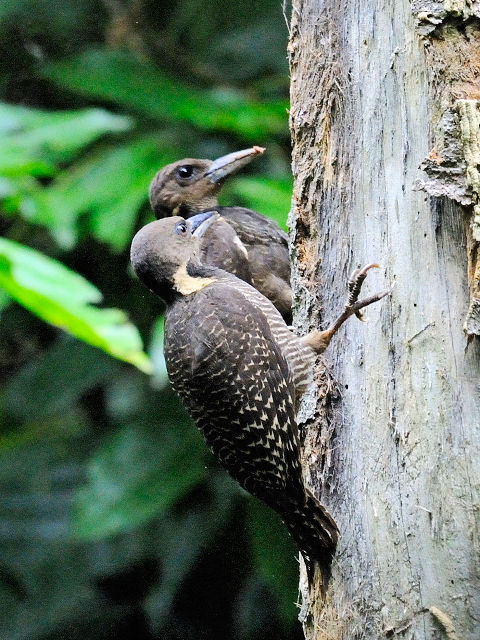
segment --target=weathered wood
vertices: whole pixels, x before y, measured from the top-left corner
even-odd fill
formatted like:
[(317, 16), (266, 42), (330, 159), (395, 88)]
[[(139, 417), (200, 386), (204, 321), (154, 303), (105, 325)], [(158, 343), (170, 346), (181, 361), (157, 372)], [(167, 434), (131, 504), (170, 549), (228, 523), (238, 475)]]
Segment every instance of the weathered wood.
[[(474, 294), (477, 245), (471, 227), (475, 198), (467, 179), (465, 192), (471, 199), (462, 206), (447, 196), (433, 197), (420, 188), (432, 177), (418, 169), (428, 156), (442, 166), (445, 137), (441, 122), (447, 109), (458, 110), (457, 101), (479, 99), (480, 43), (476, 2), (384, 0), (294, 0), (289, 47), (292, 83), (291, 127), (293, 140), (294, 200), (291, 217), (296, 323), (301, 332), (329, 323), (343, 307), (348, 274), (354, 267), (378, 261), (383, 269), (369, 274), (363, 293), (379, 290), (395, 280), (393, 295), (366, 310), (366, 323), (349, 319), (326, 354), (338, 386), (319, 365), (320, 394), (312, 389), (300, 414), (306, 430), (305, 467), (312, 484), (340, 526), (341, 538), (326, 603), (303, 587), (305, 632), (307, 639), (448, 638), (472, 640), (480, 638), (480, 545), (479, 540), (480, 474), (480, 339), (475, 337), (467, 350), (463, 324)], [(467, 170), (460, 159), (459, 172)]]

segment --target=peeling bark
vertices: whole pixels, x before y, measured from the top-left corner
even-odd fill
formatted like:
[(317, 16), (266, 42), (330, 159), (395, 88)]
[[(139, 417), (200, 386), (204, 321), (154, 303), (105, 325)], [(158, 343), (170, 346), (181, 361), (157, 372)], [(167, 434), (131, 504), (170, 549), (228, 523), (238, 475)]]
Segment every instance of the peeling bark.
[(438, 25), (443, 25), (449, 20), (453, 20), (459, 18), (464, 21), (473, 17), (480, 18), (480, 2), (477, 0), (411, 0), (412, 12), (416, 20), (416, 31), (420, 34), (426, 36), (431, 34), (437, 29)]
[[(316, 586), (309, 592), (302, 574), (302, 618), (307, 639), (405, 638), (474, 640), (480, 637), (480, 454), (480, 338), (480, 303), (479, 198), (480, 2), (464, 0), (427, 1), (295, 0), (292, 9), (289, 49), (292, 82), (290, 119), (293, 142), (294, 199), (290, 217), (296, 325), (301, 333), (328, 325), (344, 305), (348, 275), (354, 267), (378, 261), (383, 270), (368, 275), (364, 292), (378, 290), (396, 280), (393, 296), (367, 309), (365, 323), (349, 320), (317, 369), (317, 384), (305, 397), (300, 416), (305, 440), (304, 459), (307, 478), (340, 527), (341, 537), (325, 602)], [(467, 351), (464, 320), (466, 331), (473, 338)]]
[(480, 335), (480, 254), (479, 250), (480, 232), (480, 102), (476, 100), (456, 100), (454, 106), (444, 112), (435, 132), (435, 146), (420, 166), (427, 175), (427, 179), (418, 178), (415, 186), (436, 197), (444, 196), (463, 205), (470, 205), (471, 219), (471, 232), (467, 246), (467, 255), (470, 292), (470, 303), (464, 323), (464, 329), (469, 339), (475, 335)]

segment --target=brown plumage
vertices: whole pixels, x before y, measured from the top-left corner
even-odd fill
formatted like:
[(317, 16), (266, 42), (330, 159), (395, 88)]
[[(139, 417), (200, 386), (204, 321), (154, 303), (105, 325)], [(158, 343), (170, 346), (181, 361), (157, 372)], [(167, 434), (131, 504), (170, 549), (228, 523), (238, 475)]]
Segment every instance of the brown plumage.
[(187, 158), (166, 166), (155, 175), (150, 188), (150, 202), (156, 217), (160, 218), (178, 215), (188, 218), (200, 212), (213, 209), (219, 213), (221, 217), (204, 236), (201, 243), (201, 258), (203, 263), (224, 269), (252, 285), (272, 301), (287, 321), (291, 322), (291, 307), (290, 268), (287, 235), (276, 223), (253, 210), (242, 207), (219, 206), (217, 196), (227, 178), (264, 151), (262, 147), (253, 147), (223, 156), (215, 161)]
[(131, 257), (135, 271), (146, 285), (167, 302), (165, 328), (165, 356), (171, 381), (213, 452), (224, 467), (244, 488), (276, 511), (283, 520), (305, 559), (310, 578), (315, 562), (321, 566), (324, 585), (328, 578), (331, 559), (336, 547), (338, 532), (335, 523), (304, 484), (300, 459), (300, 449), (296, 416), (299, 401), (311, 378), (316, 352), (323, 351), (340, 324), (349, 316), (387, 292), (358, 303), (355, 291), (341, 321), (325, 332), (314, 332), (300, 339), (288, 328), (280, 314), (270, 301), (247, 283), (224, 271), (200, 262), (200, 239), (216, 217), (205, 212), (188, 220), (176, 217), (151, 223), (139, 231), (132, 242)]

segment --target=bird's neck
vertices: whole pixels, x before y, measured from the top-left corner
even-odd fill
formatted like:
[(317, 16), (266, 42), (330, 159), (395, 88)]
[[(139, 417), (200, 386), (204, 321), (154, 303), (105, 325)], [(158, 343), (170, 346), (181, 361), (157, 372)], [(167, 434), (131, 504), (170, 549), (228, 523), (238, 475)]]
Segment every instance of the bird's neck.
[(187, 296), (199, 291), (216, 281), (215, 274), (215, 269), (201, 264), (197, 262), (190, 262), (181, 265), (173, 275), (173, 289), (182, 296)]
[(173, 215), (179, 215), (187, 219), (192, 216), (196, 215), (200, 212), (208, 210), (214, 208), (218, 206), (218, 200), (216, 196), (210, 196), (194, 202), (183, 202), (179, 205)]

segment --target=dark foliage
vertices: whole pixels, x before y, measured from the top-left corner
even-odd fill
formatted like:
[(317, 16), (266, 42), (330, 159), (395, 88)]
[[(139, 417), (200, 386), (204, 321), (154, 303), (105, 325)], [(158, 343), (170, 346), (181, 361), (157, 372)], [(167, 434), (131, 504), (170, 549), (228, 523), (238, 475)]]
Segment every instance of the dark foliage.
[(253, 144), (268, 146), (268, 154), (224, 190), (223, 201), (255, 208), (285, 224), (291, 191), (286, 103), (288, 84), (285, 56), (286, 30), (278, 1), (195, 0), (176, 3), (150, 0), (4, 0), (0, 6), (0, 257), (0, 413), (2, 417), (0, 436), (0, 636), (8, 640), (82, 639), (151, 640), (299, 638), (296, 616), (296, 551), (272, 513), (243, 494), (214, 462), (168, 386), (162, 354), (162, 307), (133, 277), (128, 260), (129, 241), (137, 228), (151, 217), (147, 201), (148, 184), (159, 166), (184, 156), (212, 157)]

